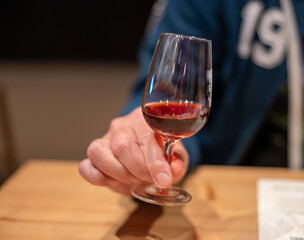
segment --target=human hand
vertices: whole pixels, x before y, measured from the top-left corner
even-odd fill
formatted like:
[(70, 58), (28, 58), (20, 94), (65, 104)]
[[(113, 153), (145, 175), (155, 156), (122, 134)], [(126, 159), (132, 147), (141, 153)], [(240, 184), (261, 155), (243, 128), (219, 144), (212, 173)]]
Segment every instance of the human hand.
[(94, 185), (105, 186), (115, 191), (126, 195), (130, 195), (130, 188), (135, 184), (144, 181), (149, 182), (153, 182), (162, 188), (168, 187), (172, 184), (180, 180), (184, 175), (188, 166), (189, 158), (186, 150), (181, 142), (175, 143), (174, 153), (170, 165), (165, 158), (163, 154), (161, 137), (154, 132), (146, 123), (143, 117), (140, 106), (132, 112), (125, 116), (113, 119), (110, 125), (108, 132), (101, 138), (94, 140), (89, 146), (87, 152), (88, 157), (81, 162), (79, 166), (79, 171), (83, 178)]

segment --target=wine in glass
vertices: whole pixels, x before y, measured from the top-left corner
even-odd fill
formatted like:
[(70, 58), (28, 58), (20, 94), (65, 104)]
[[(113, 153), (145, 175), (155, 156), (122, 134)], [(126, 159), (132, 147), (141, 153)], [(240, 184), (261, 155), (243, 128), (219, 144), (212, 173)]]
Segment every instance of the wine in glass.
[[(190, 36), (168, 33), (162, 33), (159, 39), (153, 55), (147, 77), (142, 99), (142, 110), (144, 118), (147, 123), (154, 131), (160, 135), (163, 140), (163, 152), (169, 164), (173, 155), (174, 145), (178, 141), (184, 138), (188, 138), (198, 132), (205, 124), (209, 115), (211, 104), (212, 82), (212, 56), (211, 41), (206, 39)], [(171, 206), (183, 205), (191, 200), (191, 195), (182, 189), (173, 186), (163, 189), (154, 184), (143, 182), (132, 187), (131, 192), (135, 197), (146, 202), (160, 205)]]

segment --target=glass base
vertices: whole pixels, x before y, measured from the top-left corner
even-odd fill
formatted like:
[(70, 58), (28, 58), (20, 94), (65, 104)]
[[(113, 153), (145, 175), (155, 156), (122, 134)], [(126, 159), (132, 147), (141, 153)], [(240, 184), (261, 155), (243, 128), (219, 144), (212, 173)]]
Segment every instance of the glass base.
[(164, 206), (178, 206), (183, 205), (189, 202), (192, 198), (190, 194), (183, 190), (177, 187), (171, 186), (172, 187), (166, 189), (162, 189), (158, 187), (154, 184), (144, 182), (137, 185), (135, 185), (131, 188), (131, 192), (133, 196), (145, 202)]

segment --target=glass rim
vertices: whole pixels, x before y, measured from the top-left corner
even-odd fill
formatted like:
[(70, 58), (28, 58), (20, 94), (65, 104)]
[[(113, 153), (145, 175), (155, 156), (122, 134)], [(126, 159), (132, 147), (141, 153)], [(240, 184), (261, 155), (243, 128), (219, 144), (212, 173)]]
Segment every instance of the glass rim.
[(167, 32), (163, 32), (159, 35), (164, 36), (174, 36), (174, 37), (183, 39), (183, 38), (191, 40), (195, 40), (207, 42), (211, 44), (212, 42), (212, 40), (204, 38), (202, 38), (194, 36), (187, 35), (181, 34), (171, 33)]

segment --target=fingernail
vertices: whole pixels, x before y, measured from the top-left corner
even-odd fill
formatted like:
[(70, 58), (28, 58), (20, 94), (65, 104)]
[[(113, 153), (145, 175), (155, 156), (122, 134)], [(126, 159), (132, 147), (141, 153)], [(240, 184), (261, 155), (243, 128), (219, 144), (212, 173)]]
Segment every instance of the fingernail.
[(162, 173), (158, 173), (156, 176), (156, 181), (160, 188), (161, 187), (167, 187), (170, 183), (170, 178), (166, 173), (160, 172)]

